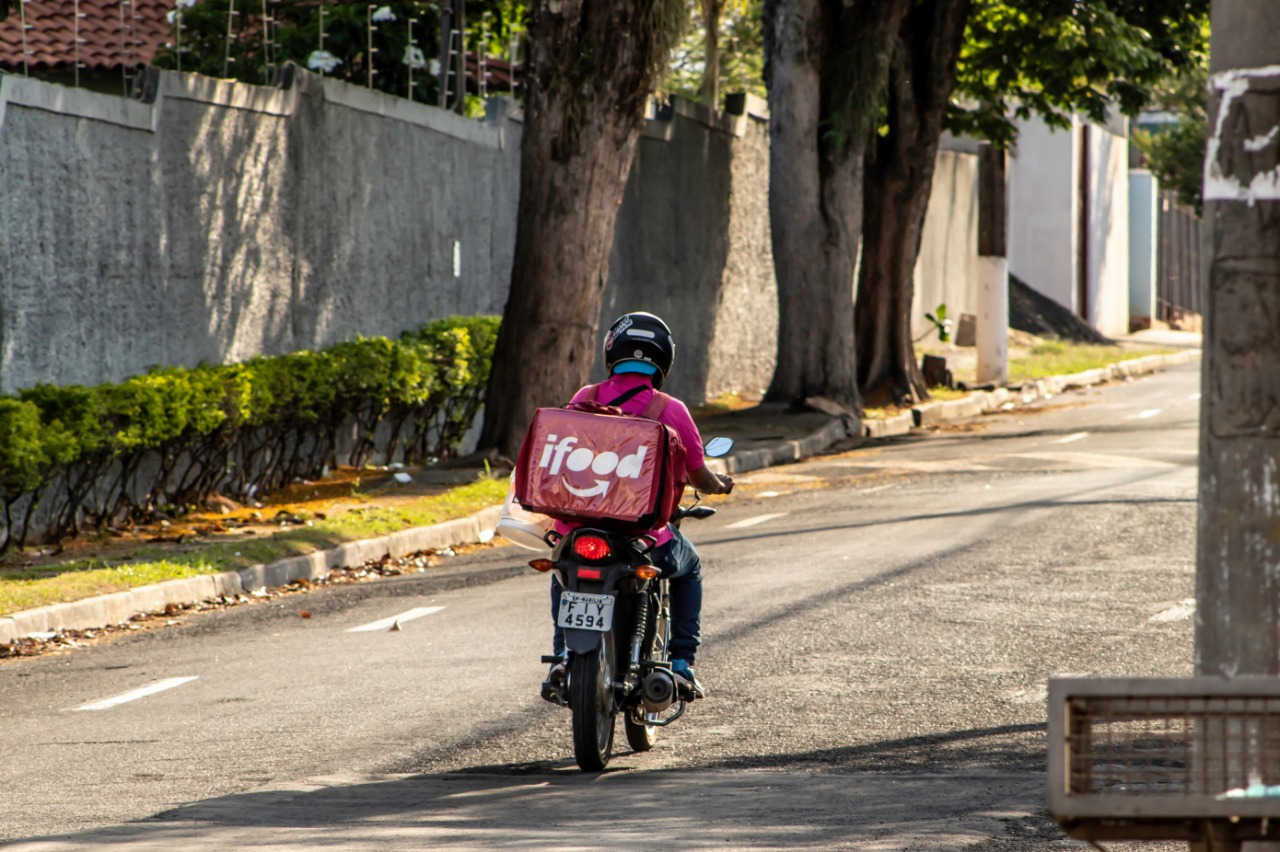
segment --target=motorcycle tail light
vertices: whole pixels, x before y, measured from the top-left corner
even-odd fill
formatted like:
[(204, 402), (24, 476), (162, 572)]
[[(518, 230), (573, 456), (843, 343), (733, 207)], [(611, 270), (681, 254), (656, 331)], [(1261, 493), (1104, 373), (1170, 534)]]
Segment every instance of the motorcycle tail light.
[(583, 568), (579, 567), (576, 573), (579, 579), (599, 580), (601, 577), (601, 573), (600, 569), (593, 569)]
[(654, 565), (640, 565), (635, 568), (635, 576), (644, 580), (649, 580), (657, 578), (660, 572)]
[(576, 539), (573, 546), (575, 552), (580, 558), (590, 561), (598, 561), (608, 558), (611, 554), (611, 548), (606, 540), (597, 536), (584, 535)]
[(554, 562), (548, 559), (543, 558), (533, 560), (528, 563), (532, 568), (540, 572), (546, 572), (552, 570), (554, 567)]

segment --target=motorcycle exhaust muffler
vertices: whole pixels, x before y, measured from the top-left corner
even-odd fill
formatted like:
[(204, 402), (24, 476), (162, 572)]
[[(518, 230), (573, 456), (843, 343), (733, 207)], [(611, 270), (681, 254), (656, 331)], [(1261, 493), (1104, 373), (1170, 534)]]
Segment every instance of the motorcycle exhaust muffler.
[(676, 696), (676, 686), (672, 674), (668, 671), (661, 669), (654, 669), (646, 675), (641, 685), (642, 702), (647, 711), (654, 712), (660, 712), (666, 710), (674, 703)]

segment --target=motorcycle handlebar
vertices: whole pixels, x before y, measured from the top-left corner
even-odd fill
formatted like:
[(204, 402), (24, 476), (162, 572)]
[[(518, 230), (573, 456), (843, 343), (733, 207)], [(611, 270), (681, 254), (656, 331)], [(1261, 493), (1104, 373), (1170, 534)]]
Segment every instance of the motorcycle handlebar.
[(699, 519), (703, 519), (713, 515), (717, 512), (714, 508), (703, 506), (691, 506), (689, 507), (681, 507), (676, 514), (676, 519), (690, 518)]

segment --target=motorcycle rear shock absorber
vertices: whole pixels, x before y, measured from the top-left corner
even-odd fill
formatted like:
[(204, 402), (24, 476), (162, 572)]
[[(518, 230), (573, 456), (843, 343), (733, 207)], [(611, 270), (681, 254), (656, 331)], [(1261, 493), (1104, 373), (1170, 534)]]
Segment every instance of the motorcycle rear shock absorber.
[(630, 673), (639, 674), (640, 664), (644, 649), (644, 640), (647, 633), (649, 619), (650, 593), (648, 589), (643, 589), (640, 594), (640, 599), (636, 607), (635, 613), (636, 619), (631, 643), (630, 666)]

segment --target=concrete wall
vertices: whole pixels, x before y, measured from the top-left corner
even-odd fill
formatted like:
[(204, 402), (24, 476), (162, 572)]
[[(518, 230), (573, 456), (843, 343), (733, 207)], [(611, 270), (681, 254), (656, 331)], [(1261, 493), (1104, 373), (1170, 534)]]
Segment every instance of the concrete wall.
[[(768, 131), (763, 101), (751, 97), (742, 116), (719, 115), (697, 104), (674, 100), (668, 120), (650, 122), (642, 139), (622, 205), (601, 319), (601, 329), (628, 310), (647, 310), (663, 317), (671, 326), (677, 345), (676, 366), (664, 390), (696, 402), (729, 391), (762, 393), (771, 378), (775, 360), (778, 312), (768, 217)], [(603, 377), (603, 365), (597, 362), (595, 376)]]
[[(360, 335), (395, 335), (446, 314), (502, 313), (510, 281), (518, 187), (520, 120), (500, 107), (483, 123), (292, 68), (277, 87), (258, 87), (169, 72), (152, 72), (144, 103), (8, 76), (0, 78), (0, 393), (42, 382), (90, 384), (121, 379), (158, 365), (192, 366), (321, 347)], [(671, 321), (678, 340), (677, 368), (667, 389), (693, 401), (730, 391), (761, 393), (772, 375), (777, 331), (777, 305), (768, 222), (768, 137), (765, 104), (748, 97), (740, 115), (726, 115), (681, 102), (648, 122), (620, 213), (601, 321), (629, 310), (650, 309)], [(976, 163), (971, 153), (943, 150), (939, 159), (916, 275), (916, 321), (945, 300), (953, 316), (976, 304)]]
[(1077, 152), (1078, 126), (1074, 125), (1071, 130), (1052, 129), (1037, 118), (1019, 124), (1018, 144), (1008, 162), (1009, 199), (1009, 271), (1039, 292), (1078, 313), (1080, 309), (1078, 294), (1078, 215), (1079, 157)]
[(933, 328), (933, 324), (923, 317), (942, 304), (947, 305), (947, 315), (957, 322), (962, 313), (978, 314), (978, 256), (977, 252), (978, 190), (977, 154), (943, 149), (938, 153), (931, 196), (926, 216), (921, 247), (914, 274), (914, 299), (911, 319), (913, 336), (917, 338)]
[[(145, 104), (14, 77), (0, 77), (0, 391), (8, 392), (40, 382), (91, 384), (135, 375), (153, 366), (227, 362), (329, 345), (359, 335), (394, 335), (446, 314), (502, 313), (509, 283), (518, 195), (520, 121), (501, 109), (482, 123), (295, 69), (281, 88), (249, 86), (156, 71)], [(678, 370), (669, 389), (694, 399), (730, 390), (760, 391), (771, 376), (777, 321), (767, 214), (767, 133), (762, 102), (750, 98), (742, 116), (722, 115), (683, 103), (648, 124), (622, 207), (604, 309), (605, 321), (626, 310), (649, 309), (670, 319), (681, 345)]]
[(1151, 171), (1132, 168), (1129, 172), (1129, 312), (1131, 322), (1147, 327), (1158, 317), (1156, 295), (1159, 209), (1158, 204), (1159, 184)]
[[(123, 378), (156, 365), (196, 365), (325, 346), (358, 335), (393, 335), (448, 313), (501, 312), (514, 242), (517, 154), (510, 126), (484, 124), (300, 71), (287, 88), (254, 87), (163, 71), (152, 80), (153, 103), (143, 104), (8, 76), (0, 81), (0, 390), (7, 392), (39, 382), (92, 383)], [(454, 273), (454, 242), (459, 243), (460, 273)]]
[(1089, 264), (1087, 322), (1105, 335), (1118, 336), (1129, 333), (1129, 306), (1128, 277), (1129, 273), (1128, 144), (1125, 121), (1121, 119), (1104, 126), (1092, 125), (1088, 137), (1090, 149), (1088, 252)]
[[(1020, 123), (1018, 143), (1010, 164), (1009, 271), (1038, 291), (1074, 311), (1105, 335), (1122, 335), (1128, 332), (1129, 235), (1128, 230), (1128, 153), (1127, 128), (1124, 119), (1116, 116), (1104, 125), (1087, 124), (1088, 133), (1082, 132), (1082, 119), (1075, 119), (1070, 130), (1051, 129), (1037, 118)], [(1082, 235), (1080, 226), (1081, 168), (1086, 162), (1088, 171), (1083, 182), (1088, 223)], [(1085, 297), (1081, 298), (1080, 271), (1082, 240), (1087, 261)], [(1087, 138), (1087, 151), (1081, 147)]]

